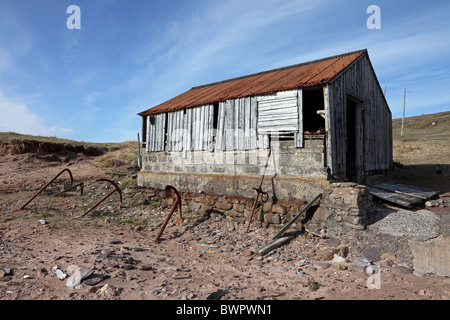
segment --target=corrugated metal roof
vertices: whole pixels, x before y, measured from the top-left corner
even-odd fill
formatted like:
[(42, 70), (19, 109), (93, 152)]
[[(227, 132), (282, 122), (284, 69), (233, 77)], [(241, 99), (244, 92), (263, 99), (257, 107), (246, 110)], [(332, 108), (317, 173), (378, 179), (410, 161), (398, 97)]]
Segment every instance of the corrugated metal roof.
[(195, 87), (159, 105), (140, 113), (141, 116), (152, 114), (175, 111), (187, 108), (214, 103), (231, 99), (260, 95), (269, 94), (276, 92), (316, 86), (326, 84), (334, 78), (360, 57), (368, 52), (366, 49), (339, 55), (286, 67), (267, 71), (232, 79), (201, 86)]

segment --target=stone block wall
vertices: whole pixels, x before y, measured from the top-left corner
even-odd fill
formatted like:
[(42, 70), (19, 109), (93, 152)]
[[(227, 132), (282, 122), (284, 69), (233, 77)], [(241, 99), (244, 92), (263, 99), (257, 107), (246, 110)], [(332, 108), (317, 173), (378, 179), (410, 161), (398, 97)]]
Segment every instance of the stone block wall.
[(370, 222), (370, 216), (372, 204), (371, 196), (364, 186), (345, 182), (347, 183), (331, 183), (329, 188), (323, 191), (320, 205), (314, 214), (311, 223), (320, 226), (334, 227), (339, 226), (347, 227), (360, 230), (365, 228)]
[[(182, 152), (150, 152), (143, 155), (143, 166), (138, 176), (138, 186), (164, 189), (166, 185), (173, 185), (178, 191), (193, 192), (200, 192), (230, 196), (241, 196), (250, 198), (255, 195), (253, 188), (258, 187), (263, 169), (267, 159), (268, 150), (249, 150), (245, 151), (235, 151), (213, 152), (204, 151)], [(275, 197), (280, 201), (290, 201), (295, 202), (310, 201), (328, 185), (327, 174), (327, 169), (325, 165), (324, 137), (305, 139), (303, 148), (295, 148), (293, 140), (281, 141), (272, 141), (272, 154), (269, 161), (262, 189), (269, 194), (269, 199)]]
[[(182, 210), (183, 214), (192, 212), (202, 214), (219, 214), (238, 223), (246, 224), (253, 208), (254, 198), (238, 197), (237, 196), (231, 197), (207, 194), (203, 193), (183, 192), (179, 192), (182, 199)], [(304, 202), (279, 202), (275, 203), (271, 201), (263, 202), (259, 201), (256, 207), (253, 215), (252, 222), (256, 227), (283, 226), (299, 213), (306, 205)], [(146, 197), (148, 201), (160, 201), (162, 207), (171, 207), (173, 204), (173, 198), (166, 198), (165, 192), (161, 190), (152, 188), (146, 188)], [(292, 226), (292, 228), (300, 228), (302, 219), (301, 217)]]

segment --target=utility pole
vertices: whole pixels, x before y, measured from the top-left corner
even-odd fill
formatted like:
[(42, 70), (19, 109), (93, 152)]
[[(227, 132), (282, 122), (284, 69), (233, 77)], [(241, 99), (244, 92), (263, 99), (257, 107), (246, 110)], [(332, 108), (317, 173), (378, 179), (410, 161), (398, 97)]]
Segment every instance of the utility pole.
[(404, 121), (405, 113), (406, 97), (406, 87), (404, 90), (404, 98), (403, 113), (402, 120), (401, 135), (403, 138), (404, 126)]

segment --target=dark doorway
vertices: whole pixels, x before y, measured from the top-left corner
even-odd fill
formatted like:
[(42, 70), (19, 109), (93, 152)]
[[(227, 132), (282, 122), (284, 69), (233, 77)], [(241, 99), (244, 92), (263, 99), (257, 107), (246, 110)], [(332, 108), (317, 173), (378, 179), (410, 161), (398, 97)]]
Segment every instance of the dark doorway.
[(357, 125), (356, 121), (357, 117), (356, 115), (358, 103), (351, 98), (347, 98), (346, 123), (347, 121), (347, 142), (346, 165), (346, 178), (350, 181), (356, 182), (357, 176), (357, 165), (356, 161), (357, 147), (357, 130), (356, 132)]

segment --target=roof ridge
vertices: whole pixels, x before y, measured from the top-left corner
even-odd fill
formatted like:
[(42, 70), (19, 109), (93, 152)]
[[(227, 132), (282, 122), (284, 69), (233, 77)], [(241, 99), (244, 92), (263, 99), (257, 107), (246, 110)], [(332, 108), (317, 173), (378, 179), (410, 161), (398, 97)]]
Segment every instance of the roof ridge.
[(301, 63), (283, 67), (273, 69), (259, 72), (243, 76), (228, 79), (207, 84), (192, 87), (191, 90), (202, 88), (215, 85), (233, 81), (261, 75), (269, 73), (298, 67), (316, 63), (321, 62), (327, 60), (339, 58), (350, 55), (358, 53), (366, 53), (368, 49), (362, 49), (356, 50), (351, 52), (340, 54), (319, 59), (309, 61)]

